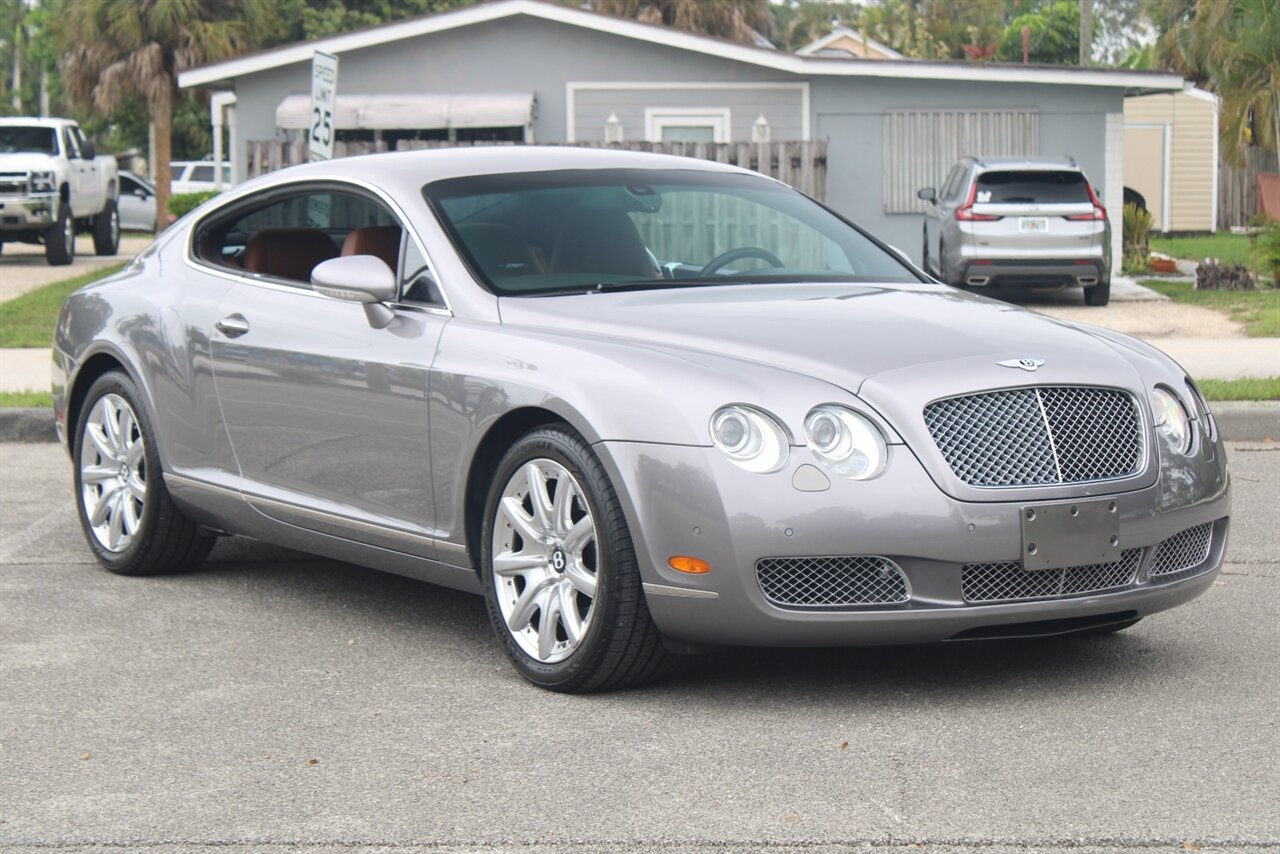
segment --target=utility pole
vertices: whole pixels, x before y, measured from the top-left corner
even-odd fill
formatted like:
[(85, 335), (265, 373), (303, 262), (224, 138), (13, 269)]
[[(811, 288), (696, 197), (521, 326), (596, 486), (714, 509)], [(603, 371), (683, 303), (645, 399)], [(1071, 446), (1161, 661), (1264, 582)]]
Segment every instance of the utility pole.
[(1079, 66), (1085, 67), (1091, 65), (1092, 49), (1093, 11), (1094, 0), (1080, 0)]

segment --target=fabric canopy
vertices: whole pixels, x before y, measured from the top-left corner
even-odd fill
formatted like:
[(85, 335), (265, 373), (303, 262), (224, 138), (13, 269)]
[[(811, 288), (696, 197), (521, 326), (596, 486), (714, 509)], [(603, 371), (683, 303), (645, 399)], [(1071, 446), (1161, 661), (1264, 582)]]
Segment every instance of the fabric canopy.
[[(499, 127), (524, 127), (532, 122), (534, 95), (530, 94), (447, 95), (408, 94), (404, 95), (340, 95), (336, 98), (334, 122), (335, 129), (398, 130)], [(276, 110), (276, 126), (285, 130), (301, 130), (309, 127), (312, 107), (309, 95), (295, 94), (282, 99)]]

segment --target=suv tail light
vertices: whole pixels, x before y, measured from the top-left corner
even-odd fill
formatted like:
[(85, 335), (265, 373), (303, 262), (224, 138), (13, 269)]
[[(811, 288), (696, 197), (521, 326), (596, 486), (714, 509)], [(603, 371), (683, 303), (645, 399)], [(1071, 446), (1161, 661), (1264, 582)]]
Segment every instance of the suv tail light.
[(956, 210), (955, 218), (961, 221), (996, 221), (1001, 219), (1001, 216), (997, 216), (985, 214), (975, 214), (972, 210), (973, 205), (976, 197), (977, 185), (976, 181), (971, 187), (967, 202)]
[(1096, 194), (1091, 184), (1086, 184), (1091, 202), (1095, 208), (1090, 213), (1071, 215), (1064, 218), (1070, 221), (1105, 221), (1107, 217), (1105, 208), (1101, 203)]

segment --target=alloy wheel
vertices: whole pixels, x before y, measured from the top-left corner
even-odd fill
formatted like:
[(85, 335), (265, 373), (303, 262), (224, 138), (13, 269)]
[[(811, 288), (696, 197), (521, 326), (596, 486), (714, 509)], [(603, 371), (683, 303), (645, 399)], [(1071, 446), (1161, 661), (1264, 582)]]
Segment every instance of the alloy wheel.
[(79, 458), (82, 503), (90, 531), (101, 546), (111, 552), (119, 553), (128, 549), (141, 526), (147, 495), (147, 479), (145, 443), (137, 416), (128, 402), (119, 395), (110, 392), (97, 400), (85, 421)]
[(491, 545), (493, 582), (498, 607), (510, 635), (524, 653), (542, 664), (553, 664), (564, 660), (580, 646), (589, 628), (594, 610), (599, 568), (596, 527), (582, 487), (563, 465), (542, 457), (526, 462), (509, 478), (496, 508)]

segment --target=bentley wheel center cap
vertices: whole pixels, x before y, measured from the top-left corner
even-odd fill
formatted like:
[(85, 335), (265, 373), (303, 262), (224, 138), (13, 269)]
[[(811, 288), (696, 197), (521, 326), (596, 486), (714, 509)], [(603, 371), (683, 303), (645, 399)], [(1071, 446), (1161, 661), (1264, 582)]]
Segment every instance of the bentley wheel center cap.
[(561, 548), (557, 547), (552, 552), (549, 559), (550, 566), (555, 572), (560, 573), (564, 572), (567, 564), (567, 559), (565, 553)]

